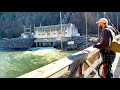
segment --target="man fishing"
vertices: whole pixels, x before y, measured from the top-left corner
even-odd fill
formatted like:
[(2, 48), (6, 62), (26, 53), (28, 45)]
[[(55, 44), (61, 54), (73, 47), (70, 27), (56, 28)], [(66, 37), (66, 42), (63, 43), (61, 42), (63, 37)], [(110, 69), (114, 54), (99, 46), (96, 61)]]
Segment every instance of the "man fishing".
[(112, 68), (112, 64), (116, 56), (116, 53), (112, 51), (107, 49), (110, 45), (112, 41), (113, 38), (111, 33), (109, 29), (112, 29), (112, 26), (108, 25), (108, 20), (105, 18), (100, 18), (97, 23), (100, 29), (101, 30), (103, 30), (101, 32), (100, 43), (99, 43), (95, 45), (93, 45), (93, 48), (97, 48), (100, 49), (101, 56), (103, 61), (103, 67), (104, 71), (103, 69), (104, 75), (103, 77), (108, 78), (113, 78), (113, 74), (111, 68)]

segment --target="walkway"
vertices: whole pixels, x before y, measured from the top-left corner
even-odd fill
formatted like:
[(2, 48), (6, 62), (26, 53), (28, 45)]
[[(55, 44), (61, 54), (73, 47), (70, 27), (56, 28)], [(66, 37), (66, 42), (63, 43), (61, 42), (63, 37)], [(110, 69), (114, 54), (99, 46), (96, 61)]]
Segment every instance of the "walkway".
[(115, 60), (112, 65), (113, 66), (112, 69), (114, 74), (114, 78), (120, 78), (120, 53), (116, 53), (116, 57)]

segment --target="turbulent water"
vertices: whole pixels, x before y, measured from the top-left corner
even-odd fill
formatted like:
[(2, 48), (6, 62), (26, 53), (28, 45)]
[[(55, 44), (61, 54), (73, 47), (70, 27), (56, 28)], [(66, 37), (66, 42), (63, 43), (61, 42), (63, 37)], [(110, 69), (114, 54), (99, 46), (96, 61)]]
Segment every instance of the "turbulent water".
[[(37, 51), (35, 52), (40, 51), (55, 50), (55, 49), (51, 47), (48, 47), (44, 48), (31, 48), (26, 51), (22, 50), (18, 50), (17, 48), (17, 50), (13, 49), (0, 49), (0, 78), (13, 78), (18, 76), (23, 73), (24, 69), (29, 70), (30, 66), (32, 69), (32, 65), (33, 66), (31, 62), (28, 62), (31, 60), (27, 61), (29, 60), (25, 58), (28, 58), (26, 57), (21, 58), (24, 53), (28, 52)], [(35, 58), (31, 56), (30, 56), (28, 57)]]

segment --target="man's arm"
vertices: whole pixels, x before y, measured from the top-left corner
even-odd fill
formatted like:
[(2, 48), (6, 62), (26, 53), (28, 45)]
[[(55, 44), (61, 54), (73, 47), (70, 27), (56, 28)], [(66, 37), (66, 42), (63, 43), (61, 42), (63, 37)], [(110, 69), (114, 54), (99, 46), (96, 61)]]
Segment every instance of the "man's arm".
[(109, 30), (106, 29), (102, 31), (102, 40), (100, 44), (94, 45), (92, 46), (99, 49), (105, 49), (109, 47), (111, 43), (111, 34)]

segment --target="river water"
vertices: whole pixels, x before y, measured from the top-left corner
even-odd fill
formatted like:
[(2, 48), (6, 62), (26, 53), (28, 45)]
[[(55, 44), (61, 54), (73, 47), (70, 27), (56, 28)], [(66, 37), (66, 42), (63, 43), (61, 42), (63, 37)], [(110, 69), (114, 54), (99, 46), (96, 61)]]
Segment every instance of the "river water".
[[(28, 57), (23, 54), (25, 53), (34, 51), (37, 52), (43, 52), (43, 51), (45, 52), (51, 50), (56, 50), (55, 48), (49, 47), (38, 47), (36, 48), (31, 48), (27, 50), (12, 49), (0, 49), (0, 78), (14, 78), (18, 76), (23, 73), (24, 69), (29, 70), (29, 68), (32, 68), (32, 66), (35, 67), (32, 65), (28, 64), (30, 60), (28, 61), (26, 58)], [(32, 56), (28, 56), (30, 57), (34, 59), (34, 57)], [(21, 56), (24, 55), (24, 57)], [(19, 58), (21, 59), (18, 59)]]

